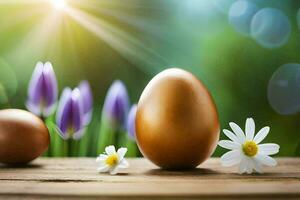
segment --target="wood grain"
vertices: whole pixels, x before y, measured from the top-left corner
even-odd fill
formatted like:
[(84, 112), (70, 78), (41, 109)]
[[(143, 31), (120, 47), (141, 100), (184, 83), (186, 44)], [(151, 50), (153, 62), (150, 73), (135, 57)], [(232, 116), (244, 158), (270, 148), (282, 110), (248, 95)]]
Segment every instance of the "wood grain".
[(300, 158), (278, 158), (279, 165), (273, 168), (265, 168), (265, 173), (261, 175), (257, 174), (251, 175), (242, 175), (236, 174), (236, 168), (225, 168), (220, 165), (219, 159), (214, 158), (210, 159), (196, 169), (187, 171), (164, 171), (159, 169), (148, 161), (144, 159), (129, 159), (130, 168), (123, 170), (120, 174), (113, 176), (106, 174), (97, 174), (95, 159), (87, 158), (57, 158), (53, 159), (41, 158), (26, 167), (18, 168), (11, 168), (4, 166), (0, 166), (0, 199), (18, 199), (22, 198), (27, 199), (123, 199), (199, 199), (254, 199), (283, 199), (300, 199)]

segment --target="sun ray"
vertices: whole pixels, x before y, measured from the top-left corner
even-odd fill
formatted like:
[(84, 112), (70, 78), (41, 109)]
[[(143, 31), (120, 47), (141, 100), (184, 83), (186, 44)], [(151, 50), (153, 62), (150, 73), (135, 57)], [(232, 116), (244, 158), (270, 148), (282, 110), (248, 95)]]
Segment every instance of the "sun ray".
[(83, 67), (74, 67), (80, 65), (81, 65), (81, 57), (79, 52), (81, 47), (80, 48), (80, 44), (77, 39), (74, 35), (74, 31), (75, 33), (76, 31), (69, 20), (65, 20), (63, 26), (63, 32), (65, 40), (64, 41), (64, 50), (67, 51), (68, 54), (71, 55), (71, 59), (68, 60), (68, 63), (71, 63), (71, 67), (72, 66), (78, 70), (80, 70), (76, 73), (84, 75), (85, 71)]
[(144, 34), (150, 35), (155, 37), (155, 40), (161, 40), (166, 41), (163, 37), (165, 29), (161, 29), (167, 24), (160, 24), (161, 21), (156, 20), (143, 17), (137, 17), (133, 15), (128, 12), (128, 8), (135, 10), (145, 9), (145, 11), (153, 10), (154, 11), (159, 11), (160, 14), (169, 12), (163, 7), (153, 7), (139, 3), (139, 5), (135, 0), (127, 1), (125, 5), (122, 1), (104, 1), (82, 0), (75, 0), (71, 2), (76, 6), (74, 7), (79, 7), (84, 9), (88, 11), (96, 12), (102, 15), (106, 16), (111, 17), (121, 22), (133, 27), (138, 30), (144, 32)]
[(3, 56), (9, 61), (13, 61), (18, 70), (25, 72), (29, 71), (24, 68), (24, 64), (28, 60), (32, 60), (28, 58), (36, 58), (33, 60), (39, 60), (43, 58), (47, 50), (47, 45), (52, 34), (56, 32), (58, 27), (57, 23), (60, 17), (56, 12), (52, 12), (39, 23), (23, 38), (21, 42), (10, 51), (9, 51)]
[(138, 18), (129, 14), (110, 8), (104, 7), (99, 6), (99, 7), (89, 4), (83, 4), (84, 8), (88, 9), (107, 16), (112, 17), (117, 20), (133, 27), (148, 34), (154, 35), (157, 39), (161, 38), (161, 34), (160, 34), (162, 30), (160, 26), (156, 24), (158, 23), (144, 18), (145, 19)]
[(38, 4), (43, 3), (48, 1), (46, 0), (0, 0), (0, 4), (13, 4), (17, 5), (26, 4)]
[[(152, 74), (157, 72), (168, 65), (168, 61), (143, 43), (138, 38), (133, 36), (117, 27), (102, 19), (86, 12), (75, 7), (74, 4), (89, 5), (81, 0), (68, 1), (66, 0), (31, 0), (27, 1), (23, 0), (14, 0), (10, 1), (6, 0), (0, 0), (0, 4), (31, 3), (45, 4), (47, 9), (52, 7), (53, 9), (43, 17), (46, 17), (30, 31), (15, 48), (4, 55), (9, 60), (15, 59), (13, 61), (20, 63), (29, 58), (35, 58), (40, 59), (47, 55), (47, 49), (51, 49), (54, 44), (53, 43), (48, 45), (50, 36), (56, 33), (57, 34), (60, 25), (58, 23), (61, 19), (62, 15), (67, 15), (78, 24), (108, 44), (113, 49), (117, 52), (124, 58), (145, 72)], [(145, 25), (139, 20), (134, 19), (134, 17), (108, 9), (103, 8), (98, 10), (117, 19), (143, 31), (148, 33), (152, 30), (154, 33), (160, 30), (158, 28), (150, 25)], [(112, 7), (122, 3), (119, 2), (115, 3), (104, 1), (90, 1), (88, 3), (95, 2), (91, 5), (101, 4), (102, 3), (111, 5), (107, 7)], [(76, 41), (72, 42), (72, 44), (76, 45)], [(30, 49), (30, 51), (24, 51), (24, 49)], [(31, 10), (35, 10), (34, 5)], [(30, 19), (30, 14), (27, 15)]]
[(164, 66), (168, 65), (167, 61), (152, 50), (143, 45), (142, 43), (133, 37), (123, 31), (117, 29), (109, 24), (103, 20), (95, 17), (89, 14), (74, 8), (69, 7), (66, 10), (67, 13), (82, 26), (91, 32), (104, 41), (123, 56), (123, 57), (142, 69), (142, 70), (152, 74), (157, 72), (161, 70)]
[[(158, 7), (149, 5), (151, 4), (145, 5), (145, 1), (130, 0), (126, 0), (126, 3), (124, 3), (124, 0), (112, 0), (114, 1), (108, 0), (73, 0), (71, 3), (77, 7), (84, 6), (84, 5), (96, 7), (103, 7), (115, 9), (117, 8), (128, 9), (141, 9), (145, 8), (146, 9), (158, 9)], [(153, 1), (155, 0), (151, 0)], [(157, 0), (159, 1), (161, 0)]]
[(4, 32), (11, 28), (19, 26), (21, 24), (25, 23), (25, 22), (30, 20), (43, 13), (42, 12), (39, 8), (34, 7), (34, 8), (29, 11), (31, 12), (26, 11), (18, 12), (12, 14), (11, 13), (9, 17), (0, 19), (0, 28), (1, 26), (0, 32)]

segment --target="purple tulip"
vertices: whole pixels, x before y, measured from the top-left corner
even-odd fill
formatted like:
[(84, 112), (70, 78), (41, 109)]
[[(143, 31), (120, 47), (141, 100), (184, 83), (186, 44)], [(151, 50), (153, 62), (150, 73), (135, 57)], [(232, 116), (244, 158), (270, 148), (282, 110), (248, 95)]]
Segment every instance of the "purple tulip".
[(135, 122), (137, 109), (137, 105), (135, 103), (131, 108), (128, 115), (126, 127), (128, 134), (128, 135), (131, 139), (135, 140), (136, 131), (135, 126)]
[(38, 62), (35, 68), (30, 81), (28, 91), (28, 99), (26, 103), (26, 106), (29, 111), (39, 116), (47, 117), (52, 114), (55, 110), (57, 102), (58, 91), (56, 77), (51, 63), (47, 61), (44, 65), (42, 62)]
[(90, 86), (88, 82), (89, 81), (81, 81), (78, 87), (81, 93), (83, 100), (83, 104), (84, 120), (83, 120), (85, 125), (88, 125), (90, 123), (92, 115), (93, 99), (93, 98)]
[(115, 128), (124, 128), (129, 107), (129, 99), (125, 85), (120, 81), (118, 80), (113, 82), (113, 83), (109, 89), (106, 96), (104, 105), (103, 110), (103, 116), (107, 119), (108, 119), (111, 126)]
[(75, 88), (73, 91), (69, 88), (65, 88), (62, 93), (62, 95), (60, 99), (57, 111), (56, 119), (56, 123), (59, 131), (59, 133), (63, 139), (67, 139), (72, 138), (76, 140), (80, 139), (83, 135), (84, 131), (84, 120), (83, 103), (81, 94), (79, 89)]

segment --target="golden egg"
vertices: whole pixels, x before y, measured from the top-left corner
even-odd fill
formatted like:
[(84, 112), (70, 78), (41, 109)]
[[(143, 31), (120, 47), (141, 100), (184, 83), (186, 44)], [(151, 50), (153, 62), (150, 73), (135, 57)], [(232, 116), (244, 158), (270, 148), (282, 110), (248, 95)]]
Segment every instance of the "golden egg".
[(49, 133), (47, 128), (41, 119), (27, 111), (15, 109), (6, 109), (0, 111), (0, 163), (11, 164), (22, 164), (27, 163), (36, 158), (46, 151), (49, 145), (50, 139)]
[(144, 90), (138, 103), (136, 119), (136, 136), (138, 145), (143, 155), (160, 167), (167, 169), (181, 169), (194, 168), (211, 156), (216, 147), (219, 137), (220, 130), (217, 111), (213, 100), (210, 94), (204, 85), (191, 73), (181, 69), (176, 68), (172, 68), (163, 71), (155, 76), (148, 84)]

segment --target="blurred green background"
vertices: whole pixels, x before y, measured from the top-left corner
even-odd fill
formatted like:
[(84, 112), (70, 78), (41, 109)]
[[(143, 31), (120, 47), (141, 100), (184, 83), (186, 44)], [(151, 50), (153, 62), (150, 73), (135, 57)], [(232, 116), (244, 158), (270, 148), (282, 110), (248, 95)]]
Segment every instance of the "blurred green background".
[[(141, 93), (148, 82), (155, 74), (169, 67), (179, 67), (192, 72), (205, 84), (210, 91), (217, 105), (220, 120), (221, 128), (229, 128), (228, 122), (233, 121), (243, 127), (247, 117), (254, 117), (258, 129), (268, 124), (272, 130), (264, 142), (274, 142), (281, 145), (279, 156), (291, 156), (300, 155), (299, 114), (287, 115), (280, 115), (273, 110), (268, 101), (267, 94), (268, 83), (273, 73), (282, 65), (288, 63), (300, 63), (300, 32), (297, 26), (296, 14), (300, 6), (300, 1), (282, 0), (258, 0), (254, 1), (260, 8), (267, 7), (278, 8), (287, 15), (292, 27), (291, 35), (287, 43), (280, 48), (272, 49), (263, 48), (250, 37), (246, 37), (240, 34), (229, 24), (227, 12), (233, 0), (217, 0), (211, 1), (199, 0), (68, 0), (67, 5), (71, 11), (67, 12), (63, 9), (56, 8), (51, 2), (44, 0), (0, 0), (0, 108), (18, 108), (25, 109), (24, 103), (27, 97), (27, 86), (36, 63), (40, 61), (51, 61), (58, 79), (60, 93), (65, 86), (75, 87), (83, 78), (90, 82), (94, 97), (94, 112), (93, 119), (87, 134), (96, 134), (99, 130), (99, 123), (101, 116), (101, 108), (108, 88), (115, 79), (120, 79), (126, 84), (132, 103), (136, 103)], [(226, 151), (218, 147), (214, 155), (219, 156)], [(91, 145), (91, 153), (95, 147)]]

